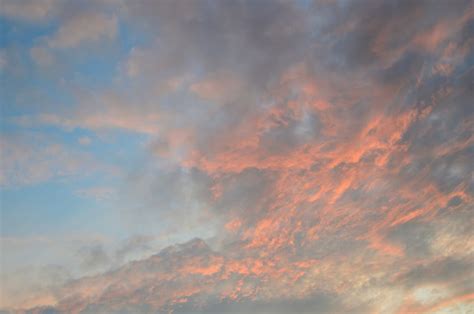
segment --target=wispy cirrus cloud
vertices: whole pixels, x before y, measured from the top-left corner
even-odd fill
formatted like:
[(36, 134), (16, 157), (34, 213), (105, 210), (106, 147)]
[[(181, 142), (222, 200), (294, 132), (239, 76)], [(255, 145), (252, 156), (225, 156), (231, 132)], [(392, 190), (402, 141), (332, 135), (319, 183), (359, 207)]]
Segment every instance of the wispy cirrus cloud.
[(60, 27), (53, 37), (47, 40), (48, 46), (52, 48), (72, 48), (76, 47), (83, 42), (97, 41), (103, 39), (114, 39), (117, 33), (117, 18), (112, 16), (110, 17), (103, 14), (92, 13), (81, 15), (75, 15)]
[(59, 142), (52, 141), (46, 137), (33, 133), (25, 134), (3, 135), (1, 138), (1, 171), (0, 182), (2, 186), (7, 187), (36, 184), (38, 183), (55, 179), (67, 178), (94, 172), (106, 168), (97, 161), (89, 154), (83, 152), (79, 152)]

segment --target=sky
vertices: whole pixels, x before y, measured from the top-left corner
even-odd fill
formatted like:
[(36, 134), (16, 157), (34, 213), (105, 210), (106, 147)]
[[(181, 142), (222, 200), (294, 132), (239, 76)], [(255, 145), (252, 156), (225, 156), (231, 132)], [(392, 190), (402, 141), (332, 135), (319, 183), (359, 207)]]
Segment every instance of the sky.
[(218, 0), (0, 0), (0, 313), (399, 313), (472, 313), (474, 305), (474, 2), (467, 0), (388, 1), (350, 0)]

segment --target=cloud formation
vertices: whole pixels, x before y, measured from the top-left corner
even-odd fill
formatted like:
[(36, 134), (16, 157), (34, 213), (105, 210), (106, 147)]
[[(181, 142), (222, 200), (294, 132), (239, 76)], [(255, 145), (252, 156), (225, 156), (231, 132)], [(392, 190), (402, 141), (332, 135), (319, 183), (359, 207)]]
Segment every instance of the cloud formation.
[(67, 178), (75, 175), (82, 174), (92, 173), (99, 170), (105, 170), (105, 167), (98, 162), (89, 154), (83, 152), (79, 152), (58, 142), (53, 141), (35, 133), (19, 135), (3, 135), (0, 139), (1, 149), (1, 161), (2, 165), (0, 173), (0, 185), (4, 187), (9, 187), (35, 184), (53, 179)]
[[(45, 292), (52, 304), (30, 309), (34, 313), (314, 313), (356, 312), (361, 313), (429, 313), (451, 309), (471, 310), (474, 306), (473, 240), (474, 172), (473, 40), (474, 8), (470, 1), (435, 2), (431, 1), (319, 1), (311, 2), (249, 1), (141, 1), (124, 2), (114, 16), (97, 12), (91, 20), (76, 16), (62, 25), (48, 43), (56, 48), (72, 47), (83, 41), (118, 37), (118, 19), (148, 35), (148, 43), (134, 48), (121, 64), (116, 86), (93, 93), (79, 91), (75, 103), (61, 111), (17, 116), (13, 121), (24, 128), (50, 126), (61, 130), (116, 131), (147, 135), (146, 160), (135, 167), (126, 183), (131, 216), (138, 216), (146, 222), (166, 221), (170, 230), (187, 235), (183, 228), (199, 226), (215, 232), (210, 237), (172, 245), (145, 259), (134, 261), (98, 275), (72, 279), (56, 290)], [(148, 237), (134, 237), (114, 254), (119, 261), (136, 250), (149, 251)], [(99, 245), (82, 252), (85, 267), (107, 264), (109, 257)]]

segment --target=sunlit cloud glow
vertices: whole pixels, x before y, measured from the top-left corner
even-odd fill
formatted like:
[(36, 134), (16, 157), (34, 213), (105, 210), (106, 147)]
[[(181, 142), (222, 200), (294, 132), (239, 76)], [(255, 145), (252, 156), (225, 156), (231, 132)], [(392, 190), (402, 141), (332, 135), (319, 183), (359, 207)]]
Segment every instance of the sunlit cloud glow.
[(0, 27), (4, 29), (0, 43), (1, 103), (1, 293), (0, 308), (9, 313), (466, 313), (474, 310), (474, 92), (474, 7), (472, 1), (170, 1), (166, 0), (28, 1), (4, 0), (0, 6)]

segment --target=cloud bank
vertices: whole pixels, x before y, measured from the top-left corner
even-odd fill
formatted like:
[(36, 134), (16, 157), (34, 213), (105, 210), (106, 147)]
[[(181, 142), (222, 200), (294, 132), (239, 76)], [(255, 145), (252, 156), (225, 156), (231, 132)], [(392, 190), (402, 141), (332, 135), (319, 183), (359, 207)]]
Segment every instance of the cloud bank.
[[(53, 51), (118, 36), (120, 22), (147, 34), (148, 43), (133, 48), (119, 66), (118, 83), (127, 82), (126, 89), (115, 86), (93, 93), (78, 91), (75, 105), (62, 110), (23, 115), (14, 120), (24, 128), (50, 126), (66, 132), (77, 129), (95, 132), (125, 132), (146, 135), (149, 140), (145, 146), (147, 158), (127, 179), (130, 194), (143, 206), (131, 206), (128, 214), (146, 220), (165, 219), (173, 230), (198, 227), (212, 230), (212, 236), (173, 245), (146, 259), (134, 261), (99, 275), (75, 279), (46, 293), (52, 304), (25, 309), (25, 313), (404, 313), (468, 312), (474, 308), (473, 236), (474, 158), (473, 50), (474, 10), (472, 1), (148, 1), (114, 2), (114, 16), (107, 1), (94, 3), (106, 13), (81, 12), (64, 23), (44, 48)], [(38, 174), (25, 160), (28, 177), (19, 180), (10, 172), (1, 180), (27, 183), (60, 173), (50, 167)], [(101, 247), (95, 246), (86, 251), (85, 267), (108, 261)], [(10, 3), (2, 13), (24, 20), (27, 16)], [(57, 165), (66, 162), (70, 171), (80, 171), (80, 164), (59, 155)], [(122, 247), (125, 252), (147, 244), (139, 237)], [(47, 15), (28, 2), (33, 20)]]

